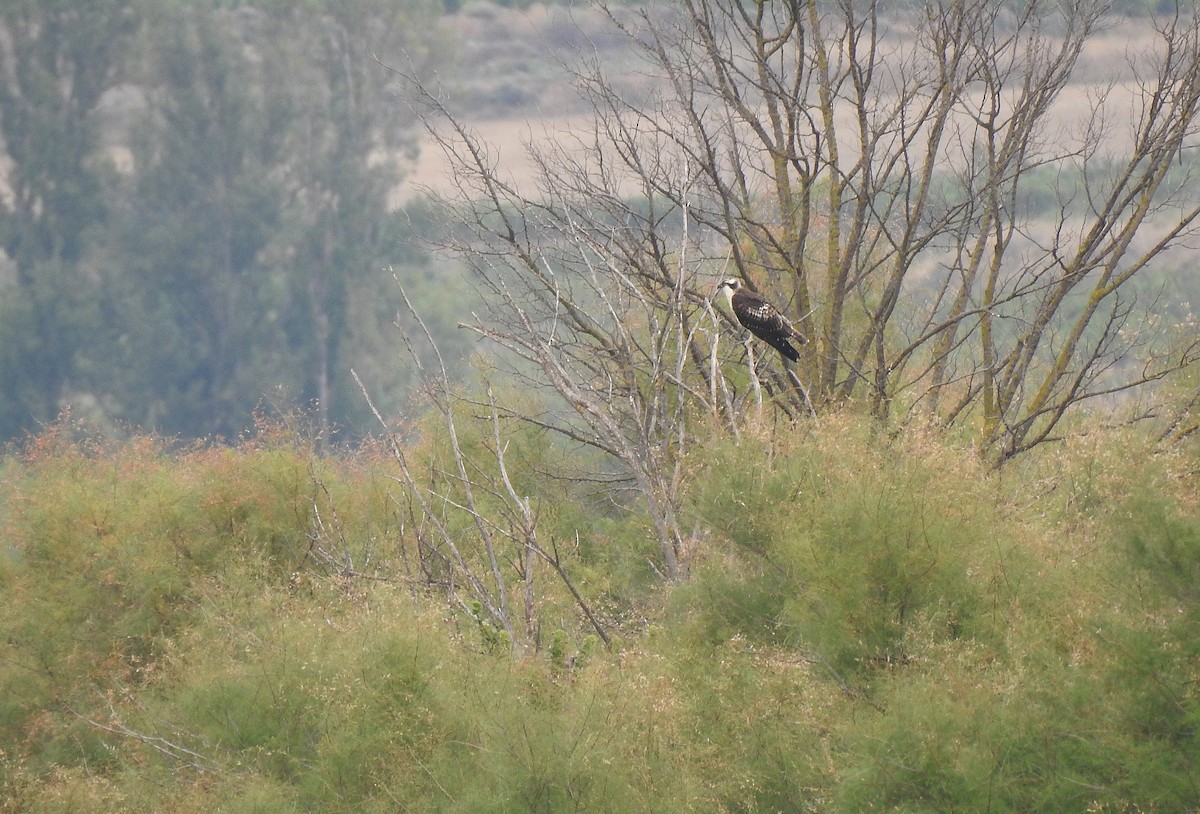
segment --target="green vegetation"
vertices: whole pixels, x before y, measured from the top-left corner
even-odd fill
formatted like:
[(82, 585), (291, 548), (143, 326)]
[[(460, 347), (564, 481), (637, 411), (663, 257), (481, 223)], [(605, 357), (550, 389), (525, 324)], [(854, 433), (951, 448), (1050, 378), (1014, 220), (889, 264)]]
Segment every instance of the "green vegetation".
[[(379, 393), (401, 402), (411, 373), (396, 362), (392, 332), (394, 283), (389, 268), (407, 285), (432, 274), (425, 256), (407, 244), (413, 222), (392, 212), (391, 197), (415, 148), (416, 131), (398, 103), (394, 78), (377, 61), (405, 55), (424, 70), (442, 48), (429, 32), (441, 9), (435, 2), (333, 2), (169, 3), (111, 0), (81, 8), (36, 0), (0, 8), (0, 37), (6, 45), (0, 72), (0, 383), (0, 439), (11, 440), (48, 423), (68, 404), (117, 433), (130, 426), (181, 437), (235, 436), (248, 429), (254, 408), (266, 399), (279, 406), (314, 405), (323, 430), (362, 433), (370, 420), (349, 370), (361, 369)], [(438, 267), (439, 296), (419, 298), (450, 352), (466, 355), (449, 320), (438, 319), (455, 288), (455, 268)]]
[[(811, 196), (802, 212), (829, 253), (783, 250), (795, 227), (766, 219), (749, 183), (709, 197), (666, 182), (660, 146), (628, 140), (620, 158), (646, 172), (642, 197), (595, 185), (566, 152), (539, 166), (547, 198), (523, 199), (423, 76), (438, 49), (428, 24), (446, 2), (101, 3), (92, 13), (30, 0), (0, 11), (0, 115), (9, 187), (0, 198), (0, 438), (40, 426), (0, 456), (0, 812), (783, 811), (1200, 811), (1200, 366), (1185, 285), (1158, 265), (1094, 324), (1095, 306), (1130, 278), (1109, 280), (1140, 221), (1105, 214), (1114, 252), (1092, 248), (1101, 267), (1030, 265), (1028, 280), (1000, 298), (946, 266), (936, 289), (870, 279), (894, 248), (903, 272), (934, 233), (896, 242), (892, 226), (928, 220), (887, 214), (914, 196), (879, 188), (875, 197), (782, 161), (774, 194)], [(786, 369), (743, 344), (705, 299), (736, 248), (747, 280), (778, 260), (820, 297), (838, 287), (836, 318), (810, 336), (808, 364)], [(1015, 227), (1026, 212), (1065, 214), (1072, 186), (1033, 157), (983, 173), (985, 196), (963, 185), (955, 245), (978, 264), (991, 240), (971, 206)], [(463, 198), (415, 201), (398, 220), (385, 213), (415, 127), (382, 101), (409, 80), (449, 154)], [(698, 52), (741, 77), (744, 55), (700, 13), (733, 7), (692, 3), (691, 52), (683, 18), (642, 16), (654, 36), (632, 38), (666, 60), (692, 113), (709, 110)], [(485, 46), (525, 36), (495, 24), (511, 4), (464, 3), (457, 23)], [(805, 38), (801, 57), (837, 55), (864, 32), (850, 3), (833, 39)], [(1163, 169), (1132, 190), (1186, 181), (1181, 145), (1163, 142), (1145, 166)], [(761, 4), (790, 36), (820, 32), (795, 4)], [(358, 418), (388, 430), (337, 450), (331, 428)], [(542, 85), (533, 54), (492, 48), (527, 77), (514, 90)], [(437, 265), (401, 241), (407, 229), (445, 250), (458, 265)], [(650, 118), (598, 115), (608, 126), (648, 123), (677, 138), (664, 105)], [(384, 45), (407, 48), (403, 78), (367, 59)], [(483, 337), (470, 384), (452, 383), (471, 336)], [(1166, 322), (1159, 334), (1127, 333), (1136, 304)], [(592, 97), (596, 114), (634, 101), (612, 83)], [(839, 204), (820, 199), (853, 197), (860, 225), (839, 238)], [(890, 380), (906, 364), (937, 380), (923, 391)], [(1059, 354), (993, 356), (1032, 337)], [(1190, 95), (1167, 131), (1182, 141), (1196, 110)], [(980, 22), (958, 3), (933, 31)], [(764, 70), (776, 64), (774, 35), (756, 28)], [(85, 418), (49, 420), (67, 401), (92, 405)], [(1136, 368), (1128, 391), (1104, 378), (1116, 364)], [(1117, 394), (1129, 400), (1089, 414), (1079, 402)], [(939, 197), (951, 189), (931, 166), (921, 182)], [(956, 75), (963, 95), (980, 87), (974, 66)], [(465, 268), (480, 308), (450, 282)], [(281, 385), (276, 404), (254, 411), (267, 383)], [(965, 348), (959, 324), (981, 332), (978, 354)], [(568, 47), (575, 35), (554, 23), (547, 41)], [(1161, 33), (1192, 49), (1197, 28)], [(776, 99), (809, 112), (818, 111), (789, 89)], [(989, 88), (998, 100), (1015, 74), (1001, 71)], [(395, 262), (403, 298), (378, 270)], [(996, 256), (992, 282), (1013, 283)], [(855, 83), (879, 74), (847, 64)], [(1163, 75), (1171, 94), (1195, 88)], [(610, 140), (587, 159), (606, 165)], [(313, 400), (311, 419), (287, 406)], [(685, 33), (667, 49), (653, 37)], [(1029, 412), (1003, 412), (1033, 396)]]
[[(327, 458), (290, 432), (266, 426), (235, 449), (168, 450), (154, 441), (98, 442), (64, 421), (31, 441), (2, 464), (4, 552), (0, 562), (0, 811), (671, 811), (1189, 811), (1200, 805), (1200, 529), (1195, 448), (1133, 459), (1126, 452), (1146, 439), (1117, 431), (1039, 450), (998, 473), (933, 430), (888, 438), (869, 421), (845, 413), (776, 429), (752, 428), (692, 453), (685, 491), (691, 527), (690, 577), (666, 584), (650, 576), (645, 518), (635, 502), (617, 512), (588, 496), (594, 485), (550, 479), (564, 450), (516, 435), (506, 457), (509, 475), (534, 497), (542, 539), (578, 536), (578, 546), (561, 547), (562, 563), (614, 642), (605, 648), (549, 567), (536, 573), (538, 635), (507, 648), (486, 632), (478, 606), (455, 600), (405, 505), (393, 455), (378, 447)], [(479, 534), (467, 515), (445, 507), (464, 558), (483, 563)], [(446, 450), (418, 442), (404, 451), (418, 478), (437, 478)], [(458, 422), (463, 449), (487, 449), (488, 424)]]

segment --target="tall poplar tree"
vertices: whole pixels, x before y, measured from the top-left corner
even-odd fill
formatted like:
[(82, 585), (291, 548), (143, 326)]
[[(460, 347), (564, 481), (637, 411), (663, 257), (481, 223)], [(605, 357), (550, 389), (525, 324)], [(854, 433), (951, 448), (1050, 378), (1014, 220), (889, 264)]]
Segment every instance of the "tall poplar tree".
[(263, 398), (314, 405), (323, 429), (343, 422), (361, 403), (349, 376), (354, 343), (377, 326), (388, 326), (379, 289), (391, 282), (383, 270), (402, 255), (387, 197), (401, 177), (397, 157), (411, 139), (411, 128), (397, 118), (398, 101), (387, 93), (388, 74), (374, 56), (398, 51), (428, 26), (434, 8), (366, 0), (352, 3), (261, 5), (224, 9), (199, 5), (158, 11), (144, 31), (148, 107), (134, 149), (136, 165), (107, 267), (114, 280), (105, 293), (116, 326), (115, 355), (122, 358), (110, 387), (124, 419), (171, 434), (232, 436), (246, 428)]
[(98, 0), (84, 4), (66, 4), (49, 0), (12, 0), (0, 5), (0, 133), (6, 165), (4, 194), (0, 194), (0, 247), (6, 256), (8, 271), (0, 268), (0, 415), (0, 437), (9, 437), (54, 417), (73, 384), (79, 363), (78, 350), (95, 333), (98, 314), (93, 308), (95, 279), (81, 264), (89, 233), (104, 222), (106, 214), (103, 165), (97, 158), (99, 132), (95, 113), (102, 96), (116, 81), (123, 50), (137, 22), (130, 0)]

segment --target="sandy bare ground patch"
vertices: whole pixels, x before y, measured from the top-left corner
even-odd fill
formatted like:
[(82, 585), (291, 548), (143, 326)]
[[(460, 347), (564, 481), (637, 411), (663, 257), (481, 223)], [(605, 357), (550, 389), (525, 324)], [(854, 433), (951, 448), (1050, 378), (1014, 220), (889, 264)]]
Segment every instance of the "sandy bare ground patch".
[[(499, 119), (467, 123), (471, 133), (487, 150), (501, 178), (525, 189), (538, 178), (538, 168), (530, 153), (530, 147), (536, 148), (567, 144), (575, 141), (566, 134), (589, 130), (593, 119), (589, 113), (561, 117), (549, 116), (539, 119)], [(434, 137), (426, 133), (421, 139), (417, 159), (406, 167), (406, 176), (391, 197), (392, 206), (400, 206), (428, 191), (452, 196), (456, 184), (451, 165)]]
[[(1115, 158), (1128, 154), (1144, 88), (1138, 83), (1153, 76), (1156, 56), (1155, 35), (1149, 23), (1115, 18), (1089, 42), (1077, 65), (1072, 84), (1063, 90), (1044, 132), (1044, 144), (1055, 152), (1070, 148), (1070, 138), (1081, 136), (1098, 106), (1102, 104), (1105, 133), (1103, 151)], [(571, 113), (548, 112), (545, 105), (530, 109), (526, 114), (502, 118), (468, 117), (463, 119), (481, 143), (486, 146), (501, 177), (529, 193), (538, 179), (538, 168), (529, 151), (553, 145), (579, 151), (577, 135), (591, 133), (594, 114), (578, 111), (578, 105), (565, 106)], [(433, 138), (427, 135), (421, 139), (418, 158), (407, 166), (405, 178), (392, 195), (391, 204), (399, 207), (426, 191), (454, 196), (456, 183), (447, 159)], [(842, 133), (849, 133), (854, 121), (853, 111), (845, 110)], [(553, 83), (561, 91), (567, 79), (565, 72), (561, 80)]]

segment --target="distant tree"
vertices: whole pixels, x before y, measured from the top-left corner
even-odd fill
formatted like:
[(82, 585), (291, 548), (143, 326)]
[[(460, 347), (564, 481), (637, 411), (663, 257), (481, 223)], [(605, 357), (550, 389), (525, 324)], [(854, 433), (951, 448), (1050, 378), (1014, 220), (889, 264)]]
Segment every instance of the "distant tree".
[(157, 11), (142, 34), (149, 57), (143, 67), (149, 104), (135, 142), (135, 169), (106, 265), (113, 281), (106, 291), (116, 333), (118, 402), (129, 421), (175, 434), (232, 436), (248, 425), (256, 404), (265, 397), (315, 405), (323, 429), (365, 407), (349, 378), (349, 356), (374, 325), (390, 322), (379, 291), (392, 283), (384, 269), (402, 254), (387, 197), (399, 181), (399, 157), (412, 138), (387, 92), (387, 76), (373, 57), (411, 42), (422, 26), (421, 6), (363, 2), (252, 7), (224, 10), (199, 4)]
[(185, 435), (235, 434), (263, 394), (256, 384), (280, 381), (288, 360), (286, 336), (279, 318), (279, 304), (286, 304), (286, 282), (263, 265), (261, 255), (279, 224), (284, 192), (277, 170), (290, 111), (276, 104), (242, 48), (242, 36), (230, 16), (197, 5), (158, 12), (145, 30), (148, 110), (132, 144), (135, 167), (107, 266), (106, 292), (118, 361), (113, 391), (126, 417), (138, 424)]
[[(769, 403), (791, 416), (859, 400), (883, 422), (919, 415), (973, 427), (980, 449), (999, 463), (1057, 435), (1063, 418), (1083, 402), (1133, 389), (1189, 364), (1200, 345), (1160, 345), (1126, 286), (1168, 248), (1195, 235), (1200, 203), (1189, 173), (1200, 111), (1200, 22), (1189, 12), (1157, 21), (1155, 45), (1133, 59), (1131, 83), (1099, 89), (1077, 121), (1055, 119), (1056, 109), (1104, 15), (1104, 4), (938, 0), (901, 5), (807, 0), (761, 3), (678, 0), (665, 4), (607, 7), (608, 18), (640, 58), (636, 83), (585, 60), (575, 78), (596, 114), (587, 128), (561, 129), (529, 152), (538, 177), (526, 186), (511, 179), (491, 147), (449, 112), (442, 89), (417, 84), (431, 133), (441, 140), (460, 193), (444, 200), (446, 219), (466, 226), (449, 244), (471, 267), (488, 304), (471, 327), (524, 364), (516, 368), (527, 386), (548, 393), (548, 409), (525, 418), (613, 455), (650, 506), (668, 572), (675, 574), (688, 546), (676, 512), (681, 456), (696, 439), (692, 415), (709, 413), (735, 433), (746, 406)], [(769, 353), (746, 356), (731, 318), (707, 305), (716, 281), (733, 274), (772, 295), (811, 339), (794, 371), (781, 368)]]
[(81, 265), (89, 232), (104, 222), (107, 207), (103, 167), (97, 155), (99, 133), (95, 110), (102, 96), (117, 80), (119, 67), (137, 19), (129, 0), (101, 0), (80, 5), (42, 0), (16, 0), (0, 6), (0, 154), (5, 159), (0, 204), (0, 246), (12, 270), (11, 278), (3, 273), (5, 257), (0, 262), (0, 437), (10, 437), (54, 417), (79, 371), (78, 349), (92, 341), (99, 327), (94, 302), (95, 277)]
[(284, 136), (286, 196), (278, 245), (287, 253), (276, 261), (295, 278), (297, 302), (305, 328), (295, 339), (304, 352), (303, 392), (315, 401), (320, 422), (327, 429), (333, 416), (345, 417), (365, 408), (349, 376), (351, 355), (363, 353), (361, 327), (385, 313), (389, 318), (379, 321), (389, 327), (394, 308), (379, 309), (393, 285), (385, 269), (408, 255), (398, 242), (399, 223), (390, 210), (389, 196), (402, 179), (402, 159), (415, 150), (415, 128), (390, 86), (395, 81), (377, 60), (403, 52), (420, 63), (437, 40), (428, 33), (437, 10), (434, 2), (399, 4), (385, 0), (330, 0), (314, 7), (269, 17), (263, 35), (264, 82), (280, 91), (295, 118)]
[[(375, 57), (404, 52), (417, 64), (436, 51), (432, 24), (441, 6), (434, 0), (396, 4), (380, 0), (158, 4), (111, 0), (74, 9), (40, 0), (19, 0), (0, 9), (0, 156), (5, 185), (0, 192), (0, 438), (10, 437), (54, 416), (67, 403), (90, 403), (120, 421), (183, 436), (234, 435), (246, 426), (263, 396), (314, 405), (324, 429), (369, 415), (349, 374), (350, 366), (387, 373), (373, 382), (394, 393), (407, 376), (377, 358), (395, 359), (389, 268), (416, 259), (399, 241), (407, 225), (388, 211), (404, 154), (413, 148), (412, 132)], [(133, 160), (115, 172), (111, 148), (128, 149)]]

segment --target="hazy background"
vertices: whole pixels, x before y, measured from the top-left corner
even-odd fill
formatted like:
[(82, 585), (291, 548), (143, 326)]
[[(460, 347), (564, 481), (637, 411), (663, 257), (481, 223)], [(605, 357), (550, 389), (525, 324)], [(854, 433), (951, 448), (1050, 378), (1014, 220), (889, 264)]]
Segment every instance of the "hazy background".
[[(421, 191), (452, 184), (407, 106), (404, 85), (386, 65), (427, 78), (497, 152), (502, 170), (519, 183), (527, 169), (521, 141), (547, 138), (586, 119), (560, 61), (596, 57), (632, 94), (640, 91), (621, 38), (604, 28), (602, 15), (578, 3), (551, 4), (369, 0), (154, 3), (103, 0), (82, 11), (44, 0), (32, 0), (0, 10), (0, 439), (18, 438), (67, 410), (119, 433), (132, 426), (183, 438), (236, 436), (251, 426), (254, 412), (305, 409), (328, 438), (353, 439), (374, 424), (349, 372), (356, 369), (390, 415), (404, 406), (413, 380), (394, 322), (402, 283), (453, 367), (473, 351), (473, 341), (456, 329), (471, 295), (454, 263), (428, 255), (419, 239), (451, 225), (432, 221)], [(1095, 40), (1060, 107), (1065, 123), (1088, 109), (1094, 90), (1111, 81), (1130, 82), (1126, 51), (1146, 35), (1146, 24), (1122, 16), (1145, 5), (1132, 2), (1115, 9), (1110, 30)], [(1182, 311), (1198, 285), (1178, 252), (1151, 286), (1167, 286), (1171, 307)]]

